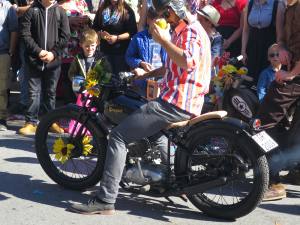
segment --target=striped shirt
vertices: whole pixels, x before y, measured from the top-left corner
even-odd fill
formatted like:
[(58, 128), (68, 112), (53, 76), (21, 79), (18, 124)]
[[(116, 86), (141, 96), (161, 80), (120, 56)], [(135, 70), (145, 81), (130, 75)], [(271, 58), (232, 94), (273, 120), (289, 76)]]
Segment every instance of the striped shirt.
[(182, 20), (173, 32), (171, 41), (178, 47), (182, 49), (188, 66), (188, 70), (178, 67), (174, 61), (167, 56), (165, 67), (166, 67), (166, 73), (162, 82), (160, 98), (196, 116), (201, 114), (201, 112), (204, 100), (204, 95), (208, 92), (210, 79), (211, 67), (211, 56), (210, 41), (205, 31), (198, 21), (195, 21), (190, 24), (188, 24)]

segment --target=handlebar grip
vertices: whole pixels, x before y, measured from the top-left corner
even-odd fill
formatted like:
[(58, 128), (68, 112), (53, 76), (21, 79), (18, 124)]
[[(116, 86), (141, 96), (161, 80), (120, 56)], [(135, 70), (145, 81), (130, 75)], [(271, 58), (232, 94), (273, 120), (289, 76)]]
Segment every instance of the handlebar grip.
[(253, 80), (253, 78), (249, 76), (245, 75), (242, 75), (242, 79), (247, 80), (245, 81), (252, 82)]

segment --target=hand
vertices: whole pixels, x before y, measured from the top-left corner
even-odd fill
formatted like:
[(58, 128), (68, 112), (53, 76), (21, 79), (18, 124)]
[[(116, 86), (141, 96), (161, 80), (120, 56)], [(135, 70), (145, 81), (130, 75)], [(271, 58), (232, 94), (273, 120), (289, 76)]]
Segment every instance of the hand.
[(109, 35), (107, 39), (107, 42), (112, 45), (113, 44), (117, 42), (118, 38), (118, 36), (116, 35)]
[(281, 64), (286, 65), (287, 65), (288, 68), (286, 69), (289, 70), (291, 69), (291, 55), (287, 50), (282, 48), (282, 49), (279, 50), (279, 59), (281, 63)]
[(110, 34), (108, 32), (104, 31), (100, 31), (100, 35), (101, 39), (107, 40), (109, 38)]
[(286, 71), (281, 70), (275, 73), (275, 78), (278, 83), (282, 84), (285, 82), (283, 81), (288, 81), (293, 80), (294, 76), (290, 73)]
[(157, 43), (161, 44), (168, 39), (165, 38), (169, 36), (168, 35), (169, 29), (163, 29), (158, 26), (154, 21), (153, 23), (151, 23), (149, 27), (149, 31), (152, 36), (152, 37)]
[(39, 53), (39, 57), (42, 61), (42, 58), (46, 56), (48, 52), (49, 51), (43, 50)]
[(140, 65), (143, 69), (144, 70), (147, 72), (148, 72), (154, 69), (152, 65), (146, 62), (142, 61), (140, 64)]
[(43, 62), (48, 63), (52, 62), (54, 59), (55, 58), (53, 53), (51, 52), (47, 52), (47, 53), (44, 57), (40, 58)]
[(225, 50), (230, 47), (231, 43), (226, 39), (224, 39), (223, 46), (223, 47)]
[(147, 72), (141, 68), (137, 68), (132, 71), (135, 75), (134, 79), (137, 80), (142, 79), (144, 74)]
[(242, 61), (245, 66), (247, 63), (247, 56), (246, 52), (242, 52), (241, 54), (243, 57)]

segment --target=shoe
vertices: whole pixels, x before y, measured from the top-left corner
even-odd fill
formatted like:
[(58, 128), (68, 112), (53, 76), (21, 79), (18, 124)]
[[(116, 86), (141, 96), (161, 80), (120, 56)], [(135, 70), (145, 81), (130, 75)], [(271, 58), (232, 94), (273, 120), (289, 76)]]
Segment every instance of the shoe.
[(274, 184), (270, 185), (270, 186), (266, 192), (264, 196), (263, 201), (269, 201), (280, 200), (284, 198), (286, 198), (286, 191), (284, 185), (283, 185), (279, 183), (278, 184)]
[(19, 130), (19, 134), (27, 136), (25, 135), (35, 135), (35, 134), (37, 127), (37, 126), (31, 123), (25, 123), (25, 125), (20, 129)]
[(110, 215), (114, 214), (115, 212), (114, 204), (110, 204), (102, 201), (99, 199), (95, 197), (93, 199), (89, 200), (87, 204), (73, 204), (69, 209), (70, 211), (82, 214), (89, 215), (95, 214)]
[(0, 131), (7, 131), (7, 125), (6, 120), (2, 119), (0, 119)]
[(61, 134), (64, 133), (64, 129), (60, 127), (57, 123), (53, 123), (51, 127), (50, 128), (50, 132)]
[(281, 180), (285, 183), (287, 183), (295, 185), (300, 185), (300, 171), (296, 169), (293, 169), (292, 171), (291, 169), (287, 175), (281, 177)]

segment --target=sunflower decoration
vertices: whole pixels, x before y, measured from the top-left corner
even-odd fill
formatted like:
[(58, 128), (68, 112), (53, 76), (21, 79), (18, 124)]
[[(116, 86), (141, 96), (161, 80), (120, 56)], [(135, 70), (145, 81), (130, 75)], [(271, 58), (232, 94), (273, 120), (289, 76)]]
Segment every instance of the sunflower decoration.
[(90, 144), (91, 140), (92, 139), (88, 136), (84, 136), (82, 140), (83, 154), (84, 155), (86, 156), (90, 154), (92, 150), (93, 147), (94, 146)]
[(57, 138), (59, 139), (56, 139), (53, 145), (53, 151), (55, 154), (55, 158), (63, 164), (69, 159), (72, 151), (75, 147), (73, 144), (65, 144), (62, 138)]
[(96, 64), (93, 68), (89, 70), (86, 76), (85, 88), (90, 95), (98, 97), (100, 93), (100, 89), (97, 87), (96, 87), (100, 82), (103, 83), (107, 83), (110, 81), (111, 77), (111, 67), (106, 58), (101, 58), (103, 59), (98, 60)]

